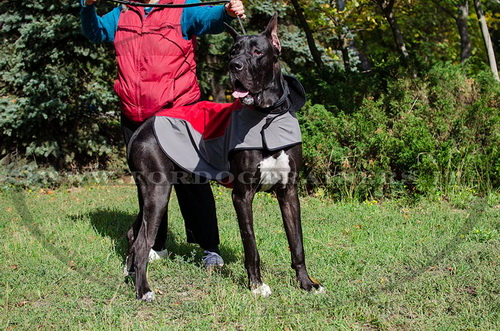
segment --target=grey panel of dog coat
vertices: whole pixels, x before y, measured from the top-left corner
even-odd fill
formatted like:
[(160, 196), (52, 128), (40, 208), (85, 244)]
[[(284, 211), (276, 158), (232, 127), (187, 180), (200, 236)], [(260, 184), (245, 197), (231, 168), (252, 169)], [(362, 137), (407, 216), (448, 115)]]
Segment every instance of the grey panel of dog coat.
[(186, 120), (167, 116), (156, 116), (154, 120), (154, 128), (157, 139), (161, 147), (168, 157), (174, 161), (178, 166), (191, 173), (213, 180), (221, 180), (229, 175), (229, 164), (228, 157), (230, 152), (237, 150), (264, 150), (274, 151), (301, 143), (302, 139), (298, 121), (294, 113), (288, 112), (284, 114), (266, 114), (245, 106), (241, 109), (233, 111), (227, 128), (222, 136), (204, 141), (202, 134), (194, 129), (192, 125)]

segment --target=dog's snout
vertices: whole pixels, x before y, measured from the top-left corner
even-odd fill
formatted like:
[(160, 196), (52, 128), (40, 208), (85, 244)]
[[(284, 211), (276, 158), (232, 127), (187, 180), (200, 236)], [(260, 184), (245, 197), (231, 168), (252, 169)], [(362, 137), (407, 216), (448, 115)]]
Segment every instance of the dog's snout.
[(242, 61), (238, 59), (232, 59), (234, 60), (230, 61), (230, 67), (231, 71), (235, 72), (237, 71), (241, 71), (243, 69), (244, 65)]

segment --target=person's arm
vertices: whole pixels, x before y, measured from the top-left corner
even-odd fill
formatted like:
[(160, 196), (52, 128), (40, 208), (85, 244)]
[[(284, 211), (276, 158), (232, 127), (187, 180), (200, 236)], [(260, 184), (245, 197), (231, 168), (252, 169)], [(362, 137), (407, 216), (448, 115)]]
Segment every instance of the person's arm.
[(83, 34), (93, 42), (113, 42), (118, 25), (118, 21), (121, 11), (121, 6), (115, 8), (100, 18), (96, 13), (94, 4), (96, 0), (81, 0), (82, 8), (80, 14), (82, 30)]
[[(189, 7), (184, 9), (181, 20), (181, 24), (184, 38), (187, 39), (194, 35), (198, 36), (206, 34), (216, 34), (225, 31), (224, 22), (229, 23), (237, 15), (243, 18), (245, 17), (243, 5), (240, 0), (232, 0), (231, 2), (225, 5), (213, 6), (205, 6)], [(196, 3), (201, 2), (198, 0), (187, 0), (186, 3)]]

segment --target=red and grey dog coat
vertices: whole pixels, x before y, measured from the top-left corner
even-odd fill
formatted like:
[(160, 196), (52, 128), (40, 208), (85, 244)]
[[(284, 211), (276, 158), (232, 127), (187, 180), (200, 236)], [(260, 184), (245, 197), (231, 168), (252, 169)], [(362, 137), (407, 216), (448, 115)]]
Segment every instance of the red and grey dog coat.
[(233, 151), (247, 149), (267, 150), (272, 151), (287, 148), (302, 142), (299, 124), (294, 112), (303, 106), (305, 102), (305, 93), (299, 82), (294, 78), (285, 76), (290, 92), (288, 98), (292, 107), (283, 112), (275, 113), (260, 112), (251, 107), (242, 105), (239, 99), (232, 103), (221, 104), (206, 101), (187, 106), (163, 110), (157, 113), (154, 119), (154, 128), (157, 139), (161, 147), (168, 157), (184, 170), (211, 180), (224, 181), (229, 175), (229, 154)]

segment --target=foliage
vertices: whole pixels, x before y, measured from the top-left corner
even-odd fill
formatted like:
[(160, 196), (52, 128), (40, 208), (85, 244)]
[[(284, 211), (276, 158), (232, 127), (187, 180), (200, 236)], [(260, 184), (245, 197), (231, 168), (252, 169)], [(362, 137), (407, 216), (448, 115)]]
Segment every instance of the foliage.
[(234, 39), (227, 34), (220, 34), (218, 35), (208, 35), (200, 37), (198, 46), (197, 57), (204, 60), (198, 61), (197, 68), (200, 88), (202, 92), (202, 98), (212, 100), (218, 102), (228, 102), (230, 97), (229, 89), (230, 85), (229, 76), (227, 72), (227, 51), (231, 46)]
[(379, 96), (366, 95), (359, 107), (348, 112), (342, 111), (335, 105), (326, 106), (309, 104), (299, 113), (303, 132), (306, 173), (310, 189), (319, 184), (338, 198), (378, 199), (403, 193), (402, 188), (406, 188), (412, 192), (431, 194), (438, 192), (449, 194), (457, 187), (469, 187), (480, 192), (488, 192), (500, 186), (500, 103), (500, 88), (486, 72), (474, 77), (465, 76), (465, 67), (450, 65), (435, 66), (423, 79), (398, 78), (388, 83), (386, 92)]
[[(279, 12), (279, 34), (282, 45), (282, 64), (286, 73), (298, 76), (305, 86), (310, 103), (300, 114), (304, 133), (307, 188), (313, 191), (316, 184), (339, 197), (359, 198), (389, 196), (403, 192), (405, 187), (414, 192), (446, 192), (461, 184), (480, 192), (498, 189), (499, 181), (498, 146), (498, 87), (484, 70), (485, 55), (474, 12), (470, 10), (469, 23), (473, 54), (464, 67), (453, 67), (459, 60), (460, 46), (453, 16), (457, 0), (422, 0), (411, 2), (396, 1), (394, 10), (411, 57), (411, 69), (402, 67), (388, 24), (373, 0), (339, 1), (298, 1), (314, 38), (323, 63), (320, 67), (313, 61), (303, 28), (290, 1), (250, 0), (246, 2), (248, 18), (244, 23), (248, 33), (260, 33), (274, 12)], [(119, 131), (117, 101), (112, 88), (116, 71), (112, 45), (93, 45), (79, 32), (79, 1), (59, 2), (53, 0), (30, 2), (2, 2), (0, 18), (0, 131), (0, 157), (3, 167), (0, 175), (2, 184), (55, 186), (74, 182), (73, 174), (95, 171), (124, 171), (122, 138)], [(222, 102), (230, 101), (230, 89), (227, 73), (227, 51), (232, 39), (226, 34), (200, 37), (198, 56), (198, 72), (204, 98)], [(500, 19), (497, 2), (485, 2), (484, 6), (494, 45), (498, 47)], [(111, 4), (100, 2), (97, 13), (103, 14), (112, 8)], [(342, 61), (348, 49), (350, 69)]]
[(3, 133), (0, 145), (0, 156), (22, 155), (41, 164), (50, 163), (58, 169), (104, 162), (113, 151), (119, 139), (116, 129), (116, 98), (110, 87), (115, 72), (113, 58), (108, 47), (91, 45), (80, 33), (79, 20), (79, 5), (77, 1), (62, 2), (49, 0), (44, 2), (32, 1), (3, 3), (0, 18), (0, 37), (2, 44), (0, 51), (0, 70), (2, 78), (0, 104), (0, 129)]
[[(350, 60), (353, 64), (359, 64), (360, 56), (366, 57), (372, 67), (388, 62), (392, 63), (398, 59), (391, 30), (375, 1), (371, 0), (339, 1), (314, 0), (316, 1), (299, 1), (311, 27), (315, 34), (315, 39), (329, 59), (336, 59), (339, 65), (341, 56), (339, 51), (344, 47), (351, 49)], [(412, 59), (412, 65), (419, 70), (423, 70), (441, 62), (452, 61), (457, 64), (460, 59), (460, 42), (455, 20), (456, 10), (456, 0), (437, 1), (433, 0), (421, 0), (412, 2), (394, 1), (394, 12)], [(487, 63), (485, 50), (475, 14), (471, 7), (469, 11), (469, 32), (472, 39), (474, 62), (479, 63)], [(498, 30), (500, 18), (497, 13), (500, 8), (500, 4), (491, 1), (486, 3), (486, 17), (493, 36), (493, 43), (496, 47), (497, 57), (499, 53)], [(287, 16), (294, 16), (293, 9), (288, 5)], [(356, 71), (361, 68), (352, 65), (351, 70)], [(341, 1), (345, 6), (338, 6)]]

